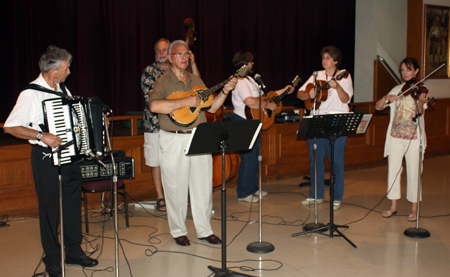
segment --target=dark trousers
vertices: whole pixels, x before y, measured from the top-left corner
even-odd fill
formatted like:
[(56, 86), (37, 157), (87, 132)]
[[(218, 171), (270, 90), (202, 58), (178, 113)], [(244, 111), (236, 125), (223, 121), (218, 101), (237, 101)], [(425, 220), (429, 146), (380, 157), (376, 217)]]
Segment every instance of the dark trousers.
[[(45, 254), (43, 261), (46, 266), (61, 264), (61, 252), (58, 234), (59, 216), (59, 194), (58, 167), (53, 165), (53, 161), (51, 157), (44, 157), (44, 153), (46, 154), (50, 153), (50, 149), (45, 148), (35, 145), (32, 149), (31, 159), (32, 163), (33, 175), (36, 191), (38, 197), (40, 230), (42, 246)], [(77, 162), (61, 166), (63, 205), (65, 254), (77, 258), (84, 254), (80, 246), (82, 238), (81, 231), (81, 190), (82, 180), (79, 165)]]
[[(259, 166), (258, 160), (260, 143), (261, 138), (261, 134), (259, 134), (258, 138), (254, 144), (253, 148), (251, 150), (243, 151), (239, 153), (241, 160), (239, 168), (237, 184), (237, 192), (238, 198), (244, 198), (249, 196), (259, 190), (259, 180), (258, 176)], [(238, 121), (247, 120), (233, 113), (231, 120), (234, 121)]]
[[(343, 197), (344, 189), (344, 174), (345, 152), (347, 136), (341, 136), (336, 139), (334, 143), (334, 173), (335, 177), (334, 192), (334, 200), (341, 201)], [(331, 165), (331, 146), (329, 138), (316, 138), (317, 148), (317, 199), (324, 199), (324, 187), (325, 165), (325, 156), (326, 154)], [(309, 147), (310, 167), (311, 185), (310, 194), (310, 198), (315, 198), (315, 190), (314, 186), (315, 182), (314, 175), (314, 139), (308, 139), (307, 142)]]

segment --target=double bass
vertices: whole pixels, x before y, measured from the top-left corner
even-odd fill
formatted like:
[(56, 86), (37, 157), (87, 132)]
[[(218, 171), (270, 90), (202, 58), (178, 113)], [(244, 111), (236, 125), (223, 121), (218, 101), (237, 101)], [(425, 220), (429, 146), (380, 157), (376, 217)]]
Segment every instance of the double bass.
[[(239, 155), (235, 152), (230, 152), (225, 154), (225, 181), (228, 182), (234, 179), (238, 172), (239, 165), (240, 161)], [(212, 155), (213, 161), (213, 187), (221, 186), (222, 182), (222, 157), (221, 153), (217, 153)], [(184, 25), (187, 30), (185, 36), (185, 41), (188, 45), (191, 50), (196, 40), (197, 40), (194, 21), (190, 18), (186, 18), (184, 21)], [(224, 121), (224, 108), (223, 106), (214, 114), (206, 112), (207, 122)], [(189, 64), (187, 70), (192, 73), (192, 67), (189, 59)], [(216, 93), (212, 93), (212, 98), (216, 97)]]
[[(197, 34), (195, 30), (195, 24), (192, 18), (186, 18), (184, 21), (184, 27), (186, 28), (185, 41), (187, 45), (188, 45), (190, 50), (192, 50), (194, 43), (197, 39), (196, 34)], [(190, 59), (188, 61), (188, 66), (186, 70), (191, 73), (193, 73), (193, 71)]]

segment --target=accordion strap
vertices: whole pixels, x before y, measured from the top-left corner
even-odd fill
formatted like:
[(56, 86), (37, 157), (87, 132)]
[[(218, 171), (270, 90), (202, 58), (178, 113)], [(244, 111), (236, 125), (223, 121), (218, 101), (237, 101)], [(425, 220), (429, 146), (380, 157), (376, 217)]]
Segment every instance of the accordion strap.
[[(51, 90), (44, 87), (40, 85), (36, 84), (29, 84), (25, 86), (23, 90), (31, 89), (41, 91), (48, 93), (54, 94), (59, 96), (63, 98), (70, 99), (74, 99), (71, 97), (66, 93)], [(64, 83), (61, 83), (60, 86), (63, 87), (62, 84)], [(65, 89), (64, 90), (65, 92)]]

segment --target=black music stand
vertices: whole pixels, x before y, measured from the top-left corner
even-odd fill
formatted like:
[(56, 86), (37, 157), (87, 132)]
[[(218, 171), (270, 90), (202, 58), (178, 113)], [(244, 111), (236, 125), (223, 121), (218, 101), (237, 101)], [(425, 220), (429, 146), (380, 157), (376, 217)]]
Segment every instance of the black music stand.
[(228, 270), (226, 267), (226, 197), (225, 174), (225, 152), (232, 151), (239, 151), (248, 150), (252, 148), (257, 138), (262, 126), (259, 120), (247, 120), (245, 121), (228, 121), (205, 123), (198, 125), (194, 130), (186, 150), (186, 155), (197, 154), (215, 153), (222, 152), (222, 178), (221, 201), (222, 215), (221, 213), (222, 233), (222, 268), (208, 266), (209, 269), (215, 273), (215, 276), (252, 276)]
[(365, 115), (361, 113), (345, 113), (341, 114), (337, 114), (319, 115), (308, 118), (304, 117), (301, 122), (297, 135), (300, 138), (327, 138), (330, 140), (331, 148), (331, 153), (330, 158), (331, 162), (330, 177), (330, 222), (325, 226), (303, 232), (292, 234), (292, 237), (314, 232), (319, 232), (323, 230), (330, 230), (329, 236), (333, 237), (335, 232), (339, 234), (337, 236), (342, 237), (355, 248), (358, 247), (349, 240), (349, 239), (338, 230), (338, 228), (348, 228), (348, 226), (334, 224), (334, 212), (333, 208), (334, 202), (334, 143), (337, 138), (341, 136), (345, 136), (358, 133), (364, 133), (372, 115)]

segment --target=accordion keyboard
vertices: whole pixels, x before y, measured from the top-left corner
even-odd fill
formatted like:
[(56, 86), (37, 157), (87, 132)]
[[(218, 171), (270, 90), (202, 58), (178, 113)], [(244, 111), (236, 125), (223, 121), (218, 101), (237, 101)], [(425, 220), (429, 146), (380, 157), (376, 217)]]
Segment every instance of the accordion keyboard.
[[(79, 127), (73, 125), (73, 117), (68, 104), (64, 103), (62, 98), (57, 98), (43, 101), (44, 114), (45, 122), (48, 127), (49, 132), (61, 138), (62, 140), (62, 145), (73, 140), (75, 143), (69, 146), (65, 149), (61, 150), (61, 164), (67, 164), (72, 162), (72, 157), (76, 156), (77, 154), (75, 132), (78, 132)], [(59, 162), (58, 155), (55, 153), (53, 156), (53, 164), (58, 166)], [(51, 150), (55, 151), (56, 147)]]

